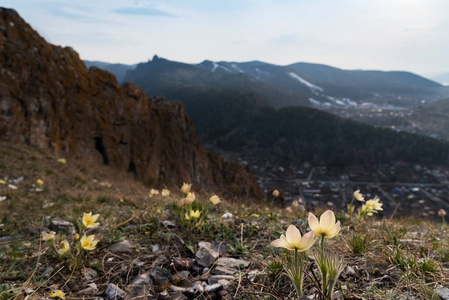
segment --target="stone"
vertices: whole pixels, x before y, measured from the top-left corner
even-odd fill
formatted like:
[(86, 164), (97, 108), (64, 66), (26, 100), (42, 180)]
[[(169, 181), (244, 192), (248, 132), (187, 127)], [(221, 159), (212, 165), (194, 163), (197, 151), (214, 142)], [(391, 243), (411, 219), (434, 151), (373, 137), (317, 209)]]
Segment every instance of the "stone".
[(98, 278), (98, 272), (91, 268), (85, 268), (81, 270), (81, 272), (84, 277), (87, 281), (91, 281), (97, 278)]
[(199, 243), (198, 241), (198, 248), (212, 248), (212, 243), (204, 241), (200, 241)]
[(0, 243), (4, 243), (9, 242), (13, 240), (17, 240), (25, 238), (25, 236), (23, 235), (18, 234), (18, 235), (9, 236), (1, 237), (0, 238)]
[(243, 260), (239, 259), (224, 257), (222, 257), (218, 259), (215, 264), (217, 266), (224, 266), (228, 268), (233, 268), (238, 270), (240, 267), (241, 266), (245, 267), (245, 268), (249, 266), (250, 262), (248, 261)]
[(110, 283), (107, 288), (106, 293), (107, 300), (119, 300), (123, 299), (126, 294), (125, 291), (124, 291), (117, 286), (111, 283)]
[(344, 300), (344, 297), (342, 291), (337, 291), (335, 292), (334, 292), (332, 296), (332, 300)]
[(252, 282), (254, 282), (258, 275), (263, 274), (265, 274), (259, 270), (252, 270), (247, 273), (247, 275), (248, 279)]
[(237, 270), (233, 268), (229, 268), (224, 266), (217, 266), (212, 269), (211, 273), (215, 275), (234, 275), (237, 271)]
[(163, 225), (167, 226), (168, 228), (172, 228), (176, 227), (176, 224), (171, 221), (167, 220), (163, 220), (165, 221), (162, 221)]
[(435, 293), (443, 299), (445, 300), (449, 300), (449, 288), (446, 288), (442, 286), (438, 286), (435, 290)]
[(131, 285), (152, 285), (152, 281), (150, 277), (150, 276), (149, 272), (138, 275), (131, 283)]
[(219, 252), (220, 255), (224, 255), (224, 254), (228, 253), (228, 247), (226, 243), (222, 242), (213, 241), (211, 245), (211, 248), (216, 251)]
[(128, 241), (129, 240), (124, 240), (124, 241), (112, 244), (106, 248), (109, 251), (113, 253), (129, 253), (129, 254), (133, 253), (135, 249), (135, 245)]
[(212, 285), (216, 283), (221, 283), (224, 281), (231, 282), (236, 279), (234, 276), (228, 275), (213, 275), (208, 278), (208, 284), (211, 285)]
[(173, 300), (185, 300), (190, 299), (187, 296), (186, 297), (182, 291), (178, 291), (174, 293), (171, 298)]
[(149, 273), (144, 273), (139, 275), (127, 286), (127, 290), (128, 294), (126, 296), (125, 300), (130, 299), (128, 300), (135, 299), (145, 299), (148, 294), (147, 290), (148, 290), (149, 286), (152, 285), (152, 281)]
[(205, 291), (208, 293), (214, 293), (219, 291), (223, 289), (223, 285), (219, 284), (221, 283), (217, 283), (212, 285), (208, 285), (205, 287)]
[(93, 295), (97, 293), (98, 291), (97, 285), (96, 284), (92, 282), (92, 283), (87, 284), (87, 286), (86, 288), (82, 290), (77, 293), (78, 296), (82, 296)]
[(172, 281), (173, 279), (172, 275), (165, 269), (158, 267), (157, 267), (152, 270), (151, 271), (151, 276), (154, 280), (156, 285), (166, 284)]
[(356, 274), (354, 268), (350, 267), (352, 266), (347, 266), (345, 269), (345, 274), (348, 276), (354, 276)]
[(196, 252), (195, 256), (196, 260), (199, 265), (204, 267), (208, 267), (212, 266), (212, 265), (219, 256), (219, 252), (216, 251), (210, 248), (202, 247)]
[(59, 219), (55, 219), (50, 222), (49, 229), (56, 232), (57, 233), (61, 233), (75, 234), (76, 232), (76, 230), (73, 224), (70, 222), (63, 220)]
[(188, 258), (173, 258), (173, 266), (175, 270), (189, 269), (194, 265), (195, 261), (194, 259)]

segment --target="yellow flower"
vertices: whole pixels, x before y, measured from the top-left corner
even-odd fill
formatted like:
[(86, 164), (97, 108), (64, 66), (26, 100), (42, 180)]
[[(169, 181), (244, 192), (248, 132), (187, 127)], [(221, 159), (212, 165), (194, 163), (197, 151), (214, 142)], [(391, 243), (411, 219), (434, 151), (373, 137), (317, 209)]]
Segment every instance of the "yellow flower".
[(86, 250), (94, 250), (96, 246), (99, 241), (97, 240), (95, 240), (95, 235), (89, 235), (87, 238), (85, 233), (82, 238), (81, 236), (80, 243), (82, 248)]
[(185, 198), (179, 200), (177, 204), (179, 207), (189, 205), (193, 203), (195, 199), (195, 194), (193, 192), (189, 192)]
[(383, 211), (382, 207), (383, 203), (378, 202), (381, 200), (377, 197), (374, 197), (376, 198), (366, 201), (366, 204), (362, 206), (362, 211), (366, 212), (368, 216), (372, 216), (374, 214), (372, 213), (377, 213), (377, 211)]
[(214, 205), (216, 205), (220, 203), (221, 202), (220, 198), (216, 195), (212, 195), (214, 196), (210, 197), (209, 201)]
[(92, 215), (92, 212), (88, 213), (84, 213), (82, 218), (82, 222), (86, 229), (87, 228), (93, 228), (97, 227), (100, 223), (95, 223), (95, 222), (98, 218), (100, 215), (101, 214)]
[(66, 159), (65, 158), (61, 158), (57, 160), (58, 162), (62, 164), (66, 164)]
[(39, 179), (35, 182), (40, 186), (42, 186), (44, 184), (43, 180)]
[(186, 195), (190, 192), (191, 186), (192, 184), (183, 183), (182, 187), (181, 188), (181, 192)]
[(201, 214), (200, 210), (195, 210), (197, 211), (190, 210), (189, 214), (186, 213), (185, 215), (185, 219), (188, 220), (193, 219), (197, 219), (199, 218)]
[(149, 197), (151, 197), (159, 194), (159, 191), (155, 189), (151, 189), (149, 195)]
[(300, 252), (305, 251), (311, 247), (315, 243), (316, 239), (313, 231), (311, 231), (302, 237), (300, 232), (294, 225), (290, 225), (286, 231), (286, 235), (282, 234), (280, 238), (270, 243), (272, 246), (285, 248), (289, 250), (295, 250)]
[(8, 183), (4, 180), (0, 180), (0, 184), (5, 184)]
[(364, 197), (360, 192), (360, 190), (356, 190), (353, 194), (354, 198), (358, 201), (364, 202), (365, 201)]
[(320, 217), (320, 222), (313, 213), (309, 213), (308, 220), (309, 225), (310, 229), (314, 232), (316, 236), (322, 237), (323, 236), (326, 238), (331, 238), (337, 235), (340, 230), (340, 221), (336, 222), (335, 216), (332, 210), (326, 210)]
[(58, 298), (65, 299), (65, 293), (63, 291), (59, 290), (54, 290), (56, 291), (52, 291), (50, 297), (54, 298)]
[(277, 190), (273, 190), (272, 195), (272, 196), (277, 198), (278, 196), (279, 198), (280, 192)]
[(41, 232), (41, 236), (44, 241), (49, 241), (54, 239), (56, 233), (53, 231), (49, 232), (51, 233)]
[(63, 255), (70, 250), (70, 246), (67, 240), (63, 240), (62, 242), (61, 240), (60, 246), (61, 244), (61, 248), (57, 250), (58, 254), (62, 256)]
[(169, 196), (170, 194), (170, 190), (167, 189), (163, 189), (161, 193), (162, 196), (165, 197)]

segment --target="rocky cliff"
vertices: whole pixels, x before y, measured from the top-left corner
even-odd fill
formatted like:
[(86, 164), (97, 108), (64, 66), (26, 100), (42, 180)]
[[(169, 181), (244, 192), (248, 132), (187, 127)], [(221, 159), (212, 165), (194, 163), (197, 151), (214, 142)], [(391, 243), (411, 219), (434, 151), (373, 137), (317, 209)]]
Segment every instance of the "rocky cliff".
[(167, 102), (147, 98), (141, 89), (131, 84), (119, 85), (112, 74), (93, 67), (88, 70), (75, 51), (69, 47), (64, 48), (49, 44), (20, 17), (16, 11), (0, 7), (0, 139), (22, 142), (42, 148), (50, 148), (70, 156), (88, 160), (99, 160), (114, 168), (125, 169), (147, 182), (169, 181), (174, 183), (191, 182), (202, 189), (227, 192), (231, 194), (249, 197), (260, 197), (260, 190), (252, 174), (240, 165), (225, 161), (217, 155), (204, 151), (195, 133), (193, 123), (186, 114), (182, 104), (175, 102)]

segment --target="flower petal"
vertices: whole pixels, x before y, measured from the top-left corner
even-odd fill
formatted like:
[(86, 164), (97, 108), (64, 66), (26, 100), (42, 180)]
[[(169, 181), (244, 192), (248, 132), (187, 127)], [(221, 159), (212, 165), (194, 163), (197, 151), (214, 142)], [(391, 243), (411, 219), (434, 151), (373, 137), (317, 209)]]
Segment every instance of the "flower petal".
[(326, 232), (332, 229), (332, 228), (335, 224), (336, 220), (333, 211), (329, 210), (325, 211), (320, 217), (320, 226), (323, 232)]
[(287, 229), (286, 234), (286, 239), (289, 244), (294, 245), (298, 245), (301, 239), (301, 234), (299, 230), (294, 225), (290, 225)]
[(278, 239), (273, 241), (272, 240), (271, 245), (275, 247), (280, 247), (288, 249), (290, 249), (290, 245), (289, 244), (286, 240), (282, 239)]
[(312, 231), (319, 231), (320, 227), (320, 224), (318, 220), (314, 214), (309, 212), (308, 221), (309, 226)]
[(302, 237), (300, 242), (298, 245), (298, 251), (305, 251), (314, 245), (316, 239), (313, 231), (310, 231)]
[(326, 238), (331, 238), (337, 235), (340, 230), (341, 225), (339, 220), (333, 227), (333, 228), (329, 230), (326, 234)]

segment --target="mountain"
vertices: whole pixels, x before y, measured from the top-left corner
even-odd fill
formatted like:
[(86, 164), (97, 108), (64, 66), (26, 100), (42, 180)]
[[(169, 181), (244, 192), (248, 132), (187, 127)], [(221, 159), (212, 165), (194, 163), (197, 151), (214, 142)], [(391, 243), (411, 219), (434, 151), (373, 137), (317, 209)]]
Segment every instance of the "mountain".
[[(120, 80), (132, 82), (140, 86), (151, 95), (170, 95), (183, 101), (183, 95), (173, 91), (179, 88), (187, 87), (192, 88), (221, 88), (245, 90), (255, 92), (265, 98), (267, 103), (276, 108), (291, 106), (311, 106), (339, 114), (341, 109), (365, 109), (367, 105), (379, 109), (387, 107), (413, 109), (422, 105), (422, 100), (429, 104), (449, 96), (449, 88), (438, 83), (410, 72), (394, 71), (383, 71), (345, 70), (321, 64), (305, 63), (296, 63), (285, 66), (281, 66), (258, 61), (253, 61), (240, 63), (223, 61), (215, 62), (207, 60), (195, 65), (171, 61), (155, 56), (151, 61), (139, 64), (139, 68), (120, 64), (115, 71), (110, 64), (102, 62), (86, 62), (89, 66), (93, 65), (107, 70), (115, 74)], [(158, 78), (158, 73), (166, 75)]]
[(116, 79), (119, 83), (123, 83), (127, 71), (132, 70), (137, 66), (135, 65), (130, 65), (115, 63), (117, 64), (108, 63), (97, 61), (92, 61), (84, 60), (84, 62), (87, 68), (89, 68), (93, 66), (103, 69), (115, 75)]
[(203, 190), (218, 189), (227, 193), (244, 197), (260, 197), (260, 190), (252, 174), (244, 167), (238, 164), (225, 161), (216, 154), (204, 151), (196, 135), (192, 122), (179, 102), (167, 102), (154, 98), (148, 99), (141, 89), (130, 83), (119, 85), (112, 74), (93, 66), (88, 70), (75, 51), (69, 47), (64, 48), (49, 44), (11, 9), (0, 8), (0, 64), (2, 68), (0, 75), (0, 139), (14, 142), (20, 142), (42, 148), (48, 148), (62, 154), (89, 162), (100, 161), (114, 169), (125, 170), (148, 183), (171, 183), (191, 182)]
[(148, 95), (169, 96), (183, 101), (183, 93), (175, 92), (186, 88), (196, 89), (200, 92), (206, 92), (210, 89), (220, 89), (247, 91), (256, 93), (270, 105), (274, 107), (297, 106), (305, 106), (310, 105), (306, 97), (302, 95), (295, 95), (279, 88), (259, 80), (250, 75), (241, 73), (219, 72), (211, 72), (195, 65), (171, 61), (154, 56), (153, 59), (145, 63), (138, 64), (134, 70), (128, 72), (123, 80), (131, 82), (141, 87)]
[(308, 63), (297, 63), (285, 66), (279, 66), (258, 61), (241, 63), (229, 62), (216, 62), (204, 61), (197, 66), (214, 73), (218, 72), (223, 73), (246, 74), (291, 94), (307, 99), (317, 107), (324, 106), (328, 108), (354, 107), (365, 102), (373, 102), (377, 104), (390, 104), (411, 107), (417, 106), (423, 98), (430, 102), (435, 101), (449, 94), (449, 89), (444, 87), (440, 84), (409, 72), (391, 71), (393, 72), (350, 70), (343, 70), (325, 65)]
[[(324, 98), (334, 106), (358, 108), (368, 97), (378, 97), (384, 101), (413, 106), (421, 102), (423, 95), (438, 97), (444, 86), (408, 72), (348, 71), (316, 64), (296, 64), (282, 67), (257, 61), (242, 63), (216, 62), (205, 61), (198, 65), (185, 64), (154, 57), (152, 61), (140, 64), (126, 75), (125, 79), (141, 86), (147, 94), (162, 96), (182, 101), (194, 122), (201, 141), (211, 149), (225, 153), (234, 158), (241, 156), (265, 157), (275, 164), (287, 163), (289, 157), (291, 165), (298, 165), (308, 161), (317, 164), (327, 164), (342, 165), (354, 163), (375, 163), (399, 160), (424, 163), (448, 163), (448, 144), (429, 138), (370, 126), (343, 119), (328, 113), (298, 105), (293, 106), (279, 105), (278, 96), (268, 93), (274, 86), (286, 94), (308, 99), (309, 103)], [(326, 95), (343, 93), (341, 98)]]

